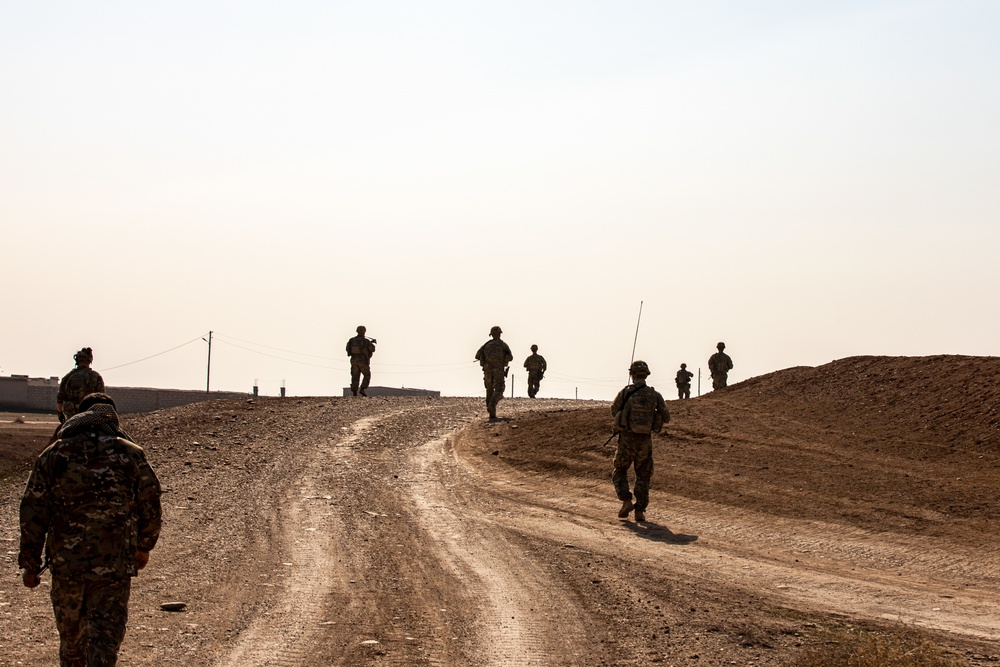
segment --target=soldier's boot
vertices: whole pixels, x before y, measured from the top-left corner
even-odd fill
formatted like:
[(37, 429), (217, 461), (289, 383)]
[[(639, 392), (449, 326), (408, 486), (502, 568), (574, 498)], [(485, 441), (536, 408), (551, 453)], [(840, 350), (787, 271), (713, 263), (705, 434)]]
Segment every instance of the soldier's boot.
[(356, 397), (357, 395), (358, 397), (358, 391), (353, 389), (352, 390), (352, 395)]
[(625, 499), (618, 513), (618, 517), (623, 519), (627, 518), (634, 507), (633, 503), (631, 499)]
[(358, 393), (363, 397), (367, 397), (367, 395), (364, 389), (360, 389)]
[(643, 510), (636, 509), (634, 518), (637, 523), (645, 521), (645, 515)]

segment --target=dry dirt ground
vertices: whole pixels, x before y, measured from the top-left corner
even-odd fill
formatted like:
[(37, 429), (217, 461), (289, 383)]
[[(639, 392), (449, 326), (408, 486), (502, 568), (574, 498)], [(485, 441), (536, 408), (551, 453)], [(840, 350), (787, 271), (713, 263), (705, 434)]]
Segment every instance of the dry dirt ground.
[[(619, 520), (611, 483), (608, 403), (520, 399), (501, 402), (502, 422), (487, 423), (481, 398), (296, 398), (214, 402), (123, 418), (123, 426), (144, 446), (163, 483), (165, 528), (149, 565), (134, 582), (130, 622), (120, 664), (130, 666), (475, 665), (784, 665), (829, 639), (828, 631), (846, 627), (923, 633), (966, 665), (1000, 665), (1000, 359), (946, 356), (922, 358), (853, 357), (815, 368), (794, 368), (759, 377), (697, 399), (668, 402), (673, 419), (654, 441), (656, 467), (646, 524)], [(0, 431), (0, 546), (7, 545), (0, 591), (0, 665), (55, 665), (58, 642), (47, 597), (48, 576), (34, 592), (20, 586), (16, 570), (17, 504), (31, 461), (50, 434), (54, 423), (15, 425), (8, 414)], [(185, 601), (183, 612), (160, 611), (161, 602)], [(668, 399), (674, 394), (667, 376), (658, 385)]]

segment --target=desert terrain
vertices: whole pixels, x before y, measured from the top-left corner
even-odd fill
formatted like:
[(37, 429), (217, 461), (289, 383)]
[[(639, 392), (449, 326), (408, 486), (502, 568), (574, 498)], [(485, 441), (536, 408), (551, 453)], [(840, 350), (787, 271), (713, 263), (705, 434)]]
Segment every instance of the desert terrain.
[[(143, 446), (163, 485), (164, 530), (148, 567), (134, 580), (129, 627), (119, 663), (126, 666), (296, 667), (309, 665), (490, 666), (786, 665), (842, 636), (845, 630), (904, 635), (935, 643), (959, 665), (1000, 665), (1000, 358), (939, 356), (935, 357), (852, 357), (821, 366), (784, 369), (695, 399), (667, 401), (672, 420), (654, 439), (655, 469), (646, 523), (619, 520), (610, 476), (613, 451), (608, 402), (508, 399), (499, 406), (501, 421), (489, 423), (482, 398), (286, 398), (210, 402), (152, 413), (122, 415), (123, 428)], [(55, 428), (54, 416), (4, 414), (0, 420), (0, 536), (5, 574), (0, 579), (0, 666), (57, 664), (58, 639), (48, 599), (49, 577), (33, 592), (21, 587), (16, 565), (18, 500), (31, 464)], [(649, 382), (670, 399), (675, 396), (671, 374), (655, 369)], [(162, 611), (165, 602), (185, 602), (183, 612)]]

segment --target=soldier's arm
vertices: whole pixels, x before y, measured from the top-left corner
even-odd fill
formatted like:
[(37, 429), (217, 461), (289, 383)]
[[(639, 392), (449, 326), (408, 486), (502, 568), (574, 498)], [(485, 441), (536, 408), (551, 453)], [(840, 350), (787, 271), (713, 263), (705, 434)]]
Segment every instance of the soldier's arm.
[(662, 395), (657, 394), (657, 411), (659, 411), (661, 415), (663, 424), (669, 423), (670, 419), (669, 413)]
[(20, 546), (18, 558), (18, 566), (28, 572), (37, 574), (41, 570), (42, 564), (41, 556), (52, 516), (50, 484), (46, 467), (47, 458), (41, 455), (36, 462), (25, 488), (20, 504), (19, 518), (20, 528)]
[(478, 350), (475, 355), (475, 360), (478, 361), (482, 362), (485, 345), (482, 345)]
[(97, 378), (97, 384), (98, 388), (96, 391), (101, 393), (105, 393), (105, 384), (101, 375), (95, 371), (95, 374)]
[(155, 546), (160, 534), (162, 524), (161, 495), (161, 488), (157, 477), (140, 449), (139, 456), (139, 476), (136, 493), (138, 522), (137, 541), (137, 550), (149, 553)]
[(506, 361), (505, 363), (509, 363), (513, 360), (513, 356), (512, 352), (509, 347), (505, 342), (504, 345)]
[(543, 372), (547, 371), (547, 363), (544, 358), (545, 357), (541, 357), (541, 371)]
[(351, 353), (351, 339), (349, 339), (345, 347), (346, 352), (348, 357), (352, 356)]

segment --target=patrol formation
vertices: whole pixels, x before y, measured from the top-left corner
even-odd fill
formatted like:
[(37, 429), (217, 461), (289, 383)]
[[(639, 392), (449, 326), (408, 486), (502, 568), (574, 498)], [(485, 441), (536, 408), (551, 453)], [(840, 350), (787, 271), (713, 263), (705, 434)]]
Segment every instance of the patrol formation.
[[(92, 348), (84, 347), (73, 356), (77, 366), (62, 378), (56, 399), (60, 425), (50, 444), (39, 456), (26, 483), (20, 505), (20, 547), (17, 560), (25, 587), (36, 588), (45, 569), (52, 575), (51, 600), (60, 640), (61, 667), (114, 666), (125, 634), (132, 577), (145, 567), (161, 531), (160, 484), (141, 447), (122, 429), (113, 399), (106, 394), (102, 376), (90, 368), (94, 358)], [(633, 512), (636, 523), (645, 521), (653, 466), (652, 436), (671, 420), (663, 396), (645, 382), (651, 373), (647, 362), (636, 360), (628, 368), (630, 383), (617, 394), (611, 406), (613, 436), (618, 438), (611, 479), (621, 505), (617, 517), (627, 519)], [(497, 405), (503, 398), (513, 353), (502, 337), (502, 327), (492, 326), (489, 339), (474, 354), (482, 369), (489, 420), (497, 420)], [(371, 377), (370, 363), (377, 341), (366, 336), (366, 327), (359, 325), (345, 347), (351, 363), (351, 391), (354, 396), (365, 396)], [(523, 365), (528, 375), (527, 394), (533, 400), (537, 395), (548, 364), (534, 343)], [(721, 341), (708, 363), (714, 389), (724, 388), (733, 365)], [(690, 398), (692, 374), (683, 362), (675, 377), (679, 400)], [(635, 485), (629, 489), (629, 468), (634, 469)]]

